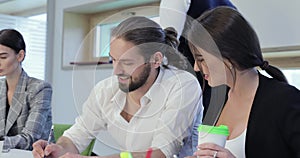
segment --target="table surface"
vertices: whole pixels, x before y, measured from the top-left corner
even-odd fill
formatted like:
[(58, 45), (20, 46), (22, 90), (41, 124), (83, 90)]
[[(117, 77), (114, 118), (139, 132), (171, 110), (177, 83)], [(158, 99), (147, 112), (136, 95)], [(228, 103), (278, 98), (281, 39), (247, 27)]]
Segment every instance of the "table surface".
[(0, 157), (3, 158), (33, 158), (32, 152), (27, 150), (13, 149), (12, 148), (9, 152), (5, 153), (0, 153), (1, 155)]

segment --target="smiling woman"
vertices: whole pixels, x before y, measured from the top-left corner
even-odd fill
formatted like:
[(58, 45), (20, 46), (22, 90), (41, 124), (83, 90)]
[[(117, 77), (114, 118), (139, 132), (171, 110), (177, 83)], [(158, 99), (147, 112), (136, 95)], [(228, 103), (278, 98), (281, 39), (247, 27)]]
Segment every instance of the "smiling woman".
[[(208, 74), (208, 82), (213, 88), (224, 83), (229, 89), (225, 94), (226, 100), (215, 125), (224, 125), (228, 126), (230, 133), (227, 139), (225, 147), (220, 146), (212, 143), (200, 143), (199, 149), (194, 156), (205, 156), (222, 157), (222, 155), (226, 155), (230, 157), (295, 157), (299, 152), (299, 136), (300, 128), (298, 128), (300, 112), (300, 91), (294, 87), (288, 84), (284, 75), (279, 69), (268, 62), (263, 56), (257, 34), (250, 24), (238, 10), (226, 7), (218, 7), (204, 13), (193, 23), (188, 36), (191, 40), (190, 45), (194, 56), (202, 56), (208, 67), (204, 69), (205, 66), (199, 65), (203, 67), (203, 72)], [(260, 73), (257, 68), (264, 70), (268, 73), (271, 78), (265, 76)], [(256, 150), (266, 151), (258, 154)], [(274, 144), (273, 139), (279, 140)], [(215, 107), (216, 104), (209, 105)], [(223, 75), (224, 81), (220, 75)]]

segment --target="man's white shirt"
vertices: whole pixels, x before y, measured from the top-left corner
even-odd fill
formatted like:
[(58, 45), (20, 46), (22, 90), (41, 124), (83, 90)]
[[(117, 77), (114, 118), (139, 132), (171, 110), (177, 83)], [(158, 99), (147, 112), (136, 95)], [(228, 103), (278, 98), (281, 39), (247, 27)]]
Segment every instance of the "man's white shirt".
[(134, 115), (128, 123), (120, 114), (126, 102), (126, 94), (119, 89), (119, 85), (116, 75), (101, 81), (95, 86), (87, 100), (84, 104), (82, 114), (76, 118), (76, 122), (69, 130), (65, 131), (64, 136), (70, 138), (80, 152), (84, 150), (91, 140), (97, 136), (102, 131), (107, 131), (119, 145), (119, 150), (132, 152), (145, 151), (150, 147), (154, 148), (158, 148), (168, 157), (178, 153), (182, 145), (182, 140), (190, 132), (198, 108), (203, 109), (202, 102), (202, 92), (199, 84), (196, 78), (191, 74), (185, 71), (173, 68), (167, 69), (161, 67), (158, 77), (152, 86), (144, 96), (140, 100), (141, 107)]

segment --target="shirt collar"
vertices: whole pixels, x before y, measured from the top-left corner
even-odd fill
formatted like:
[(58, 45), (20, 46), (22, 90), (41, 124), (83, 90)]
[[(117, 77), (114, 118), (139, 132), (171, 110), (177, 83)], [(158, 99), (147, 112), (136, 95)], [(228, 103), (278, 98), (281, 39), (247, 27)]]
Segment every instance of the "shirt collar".
[(155, 81), (148, 91), (147, 92), (141, 99), (143, 100), (144, 98), (148, 100), (144, 100), (148, 103), (153, 99), (153, 94), (159, 92), (160, 90), (158, 85), (161, 85), (163, 76), (164, 76), (165, 70), (166, 69), (161, 66), (159, 72), (159, 73)]

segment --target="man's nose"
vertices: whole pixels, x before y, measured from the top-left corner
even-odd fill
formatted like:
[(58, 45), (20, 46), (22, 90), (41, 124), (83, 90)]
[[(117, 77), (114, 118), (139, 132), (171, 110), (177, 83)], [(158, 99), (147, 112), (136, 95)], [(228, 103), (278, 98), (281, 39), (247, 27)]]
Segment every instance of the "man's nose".
[(116, 61), (114, 61), (113, 64), (113, 72), (115, 75), (118, 74), (122, 74), (124, 71), (122, 66), (120, 62)]

